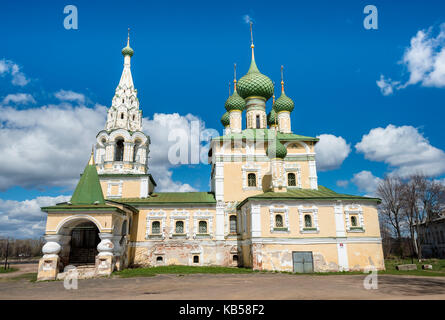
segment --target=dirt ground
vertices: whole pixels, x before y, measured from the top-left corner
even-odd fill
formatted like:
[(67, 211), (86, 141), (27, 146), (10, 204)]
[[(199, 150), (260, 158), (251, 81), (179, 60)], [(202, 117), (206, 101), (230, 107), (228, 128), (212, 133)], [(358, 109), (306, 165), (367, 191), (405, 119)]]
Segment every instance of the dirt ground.
[(36, 271), (37, 265), (19, 266), (22, 270), (0, 276), (0, 299), (149, 299), (214, 299), (218, 300), (247, 299), (251, 300), (272, 299), (422, 299), (445, 299), (445, 278), (387, 275), (378, 276), (378, 289), (366, 290), (363, 285), (366, 275), (325, 275), (259, 274), (197, 274), (185, 275), (163, 274), (152, 277), (138, 278), (110, 278), (78, 280), (78, 290), (65, 290), (63, 281), (37, 282), (30, 282), (26, 280), (12, 280), (11, 278), (23, 273)]

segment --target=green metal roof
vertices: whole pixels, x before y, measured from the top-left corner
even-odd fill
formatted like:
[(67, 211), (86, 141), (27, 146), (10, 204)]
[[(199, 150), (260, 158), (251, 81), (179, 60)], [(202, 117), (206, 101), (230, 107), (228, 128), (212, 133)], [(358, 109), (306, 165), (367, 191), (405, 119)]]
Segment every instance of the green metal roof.
[(126, 212), (117, 207), (109, 205), (75, 205), (71, 205), (66, 202), (63, 203), (61, 203), (54, 205), (56, 206), (41, 207), (41, 210), (47, 212), (57, 212), (62, 211), (60, 212), (71, 211), (94, 211), (94, 213), (108, 212), (112, 211), (116, 211), (121, 213), (125, 213)]
[(237, 207), (239, 209), (249, 200), (359, 200), (380, 202), (381, 200), (379, 198), (375, 198), (359, 196), (336, 193), (336, 192), (323, 186), (318, 185), (318, 190), (306, 189), (290, 189), (286, 192), (274, 192), (272, 191), (249, 197), (242, 201)]
[[(275, 140), (275, 131), (268, 129), (246, 129), (239, 133), (233, 133), (226, 135), (218, 137), (213, 138), (212, 140), (230, 140), (228, 139), (239, 140), (243, 139), (250, 140)], [(277, 136), (280, 141), (312, 141), (316, 142), (320, 140), (317, 138), (299, 135), (291, 133), (284, 133), (278, 132)]]
[(105, 202), (98, 175), (96, 168), (96, 166), (91, 159), (85, 168), (83, 173), (79, 181), (70, 201), (74, 205), (80, 205), (101, 204), (105, 204)]
[(113, 199), (114, 201), (130, 205), (158, 205), (181, 204), (215, 204), (216, 202), (214, 194), (210, 192), (160, 192), (158, 193), (153, 193), (147, 198), (119, 198)]

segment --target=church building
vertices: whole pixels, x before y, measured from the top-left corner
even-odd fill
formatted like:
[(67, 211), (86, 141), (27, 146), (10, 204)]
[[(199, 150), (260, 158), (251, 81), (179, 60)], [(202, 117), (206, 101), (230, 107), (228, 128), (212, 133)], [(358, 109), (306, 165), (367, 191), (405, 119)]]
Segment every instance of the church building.
[[(134, 53), (128, 39), (127, 46), (122, 49), (124, 60), (123, 71), (109, 110), (105, 128), (98, 132), (94, 149), (69, 202), (41, 208), (47, 215), (43, 256), (39, 261), (38, 280), (51, 280), (63, 277), (69, 265), (90, 271), (90, 276), (110, 275), (114, 271), (129, 267), (173, 265), (245, 267), (260, 270), (299, 272), (317, 272), (362, 270), (370, 266), (380, 270), (384, 269), (384, 264), (377, 208), (380, 199), (337, 193), (318, 184), (314, 147), (319, 139), (292, 133), (291, 114), (294, 110), (294, 102), (285, 94), (282, 68), (281, 95), (275, 100), (273, 82), (260, 72), (255, 60), (253, 40), (251, 44), (251, 64), (246, 74), (237, 81), (235, 73), (233, 92), (225, 103), (226, 111), (220, 120), (224, 128), (223, 136), (212, 138), (208, 155), (211, 168), (211, 190), (207, 192), (156, 192), (156, 183), (149, 171), (147, 160), (150, 149), (150, 138), (142, 130), (142, 113), (131, 73), (131, 60)], [(266, 103), (272, 98), (270, 112)]]

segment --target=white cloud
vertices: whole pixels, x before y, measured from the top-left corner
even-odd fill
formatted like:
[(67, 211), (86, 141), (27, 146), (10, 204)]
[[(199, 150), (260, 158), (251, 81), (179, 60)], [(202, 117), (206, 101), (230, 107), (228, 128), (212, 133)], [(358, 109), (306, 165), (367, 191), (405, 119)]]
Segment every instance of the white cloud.
[(155, 113), (153, 119), (143, 118), (143, 126), (144, 130), (151, 138), (149, 165), (150, 171), (158, 184), (157, 191), (196, 191), (193, 187), (188, 184), (179, 183), (172, 180), (172, 173), (170, 170), (176, 166), (169, 160), (169, 149), (178, 142), (169, 140), (169, 134), (174, 131), (178, 133), (183, 133), (187, 137), (180, 143), (182, 148), (188, 151), (187, 161), (190, 161), (193, 153), (197, 147), (202, 155), (207, 154), (208, 149), (204, 147), (202, 143), (196, 146), (190, 140), (191, 122), (198, 123), (200, 132), (206, 131), (204, 123), (197, 117), (191, 114), (182, 116), (177, 113), (169, 114)]
[(338, 180), (336, 183), (337, 186), (342, 187), (347, 187), (349, 185), (349, 181), (347, 180)]
[(69, 104), (65, 103), (60, 105), (51, 105), (27, 109), (17, 109), (9, 107), (0, 107), (0, 149), (2, 153), (0, 160), (0, 190), (4, 190), (14, 186), (19, 186), (27, 188), (62, 187), (73, 188), (77, 182), (80, 174), (86, 163), (97, 132), (104, 126), (106, 115), (106, 107), (97, 104), (93, 109), (82, 106), (73, 107)]
[(358, 188), (360, 191), (364, 191), (366, 192), (368, 196), (374, 196), (379, 183), (380, 183), (381, 179), (377, 177), (374, 176), (370, 171), (364, 170), (360, 172), (355, 174), (354, 174), (352, 180), (351, 178), (351, 182), (355, 184)]
[(403, 84), (399, 81), (385, 80), (383, 74), (377, 83), (383, 95), (391, 95), (395, 90), (399, 90), (405, 88), (410, 85), (419, 84), (426, 87), (436, 87), (441, 88), (445, 87), (445, 23), (442, 23), (438, 35), (434, 37), (432, 26), (427, 30), (419, 30), (415, 36), (411, 38), (410, 46), (406, 48), (401, 61), (399, 63), (405, 67), (409, 74), (409, 79)]
[(43, 235), (45, 230), (46, 214), (39, 209), (44, 206), (49, 206), (54, 205), (57, 203), (68, 201), (71, 196), (62, 196), (52, 197), (44, 196), (29, 200), (20, 201), (10, 200), (4, 200), (0, 199), (0, 236), (4, 237), (25, 238), (37, 238)]
[(383, 75), (381, 75), (380, 80), (376, 81), (378, 87), (380, 88), (381, 92), (384, 96), (387, 96), (393, 94), (394, 90), (395, 87), (401, 83), (398, 81), (392, 81), (390, 78), (386, 79), (385, 78)]
[(79, 93), (69, 90), (64, 90), (62, 89), (54, 94), (56, 98), (62, 101), (70, 101), (70, 102), (74, 101), (80, 103), (84, 103), (85, 101), (85, 97), (83, 94)]
[(27, 93), (20, 93), (16, 94), (9, 94), (4, 98), (2, 103), (4, 104), (8, 104), (11, 102), (12, 102), (16, 104), (25, 104), (32, 103), (32, 104), (36, 103), (36, 102), (32, 95)]
[(0, 60), (0, 76), (11, 75), (11, 82), (13, 85), (20, 86), (24, 86), (29, 83), (30, 80), (28, 79), (24, 73), (20, 71), (20, 67), (17, 64), (10, 60), (9, 60), (4, 59)]
[(324, 134), (317, 136), (320, 140), (315, 146), (316, 157), (317, 165), (317, 170), (322, 171), (332, 170), (340, 167), (343, 162), (349, 154), (351, 150), (349, 145), (344, 138), (335, 136), (330, 134)]
[(394, 169), (393, 173), (405, 177), (411, 174), (418, 173), (422, 173), (429, 176), (436, 176), (445, 172), (445, 152), (432, 146), (426, 138), (415, 128), (411, 126), (405, 126), (397, 127), (391, 124), (384, 128), (374, 128), (367, 134), (363, 136), (361, 141), (355, 145), (357, 151), (363, 153), (366, 159), (376, 161), (387, 163)]

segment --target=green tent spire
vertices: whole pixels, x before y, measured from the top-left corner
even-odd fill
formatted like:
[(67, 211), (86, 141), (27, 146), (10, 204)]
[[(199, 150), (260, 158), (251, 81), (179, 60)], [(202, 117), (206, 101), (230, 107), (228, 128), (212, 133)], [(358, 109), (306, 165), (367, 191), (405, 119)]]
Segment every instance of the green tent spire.
[(105, 204), (105, 202), (97, 171), (96, 166), (94, 162), (94, 152), (92, 151), (90, 159), (81, 177), (73, 194), (70, 202), (74, 205), (97, 204)]

